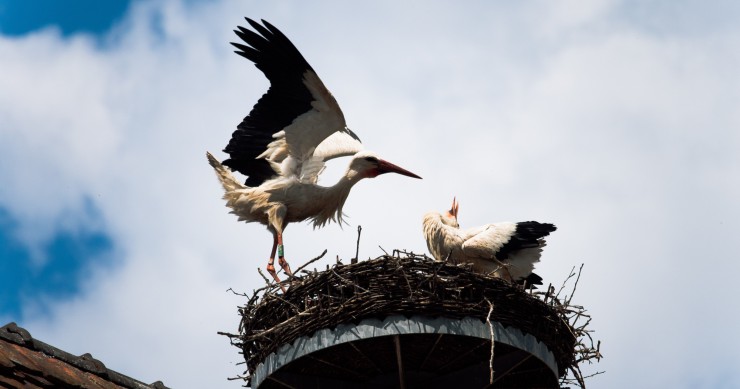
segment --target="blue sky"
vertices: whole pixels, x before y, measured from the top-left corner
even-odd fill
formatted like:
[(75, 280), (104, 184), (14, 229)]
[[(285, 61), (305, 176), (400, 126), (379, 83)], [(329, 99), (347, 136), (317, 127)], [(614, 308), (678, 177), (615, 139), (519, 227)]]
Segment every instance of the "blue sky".
[[(232, 51), (233, 30), (246, 16), (269, 20), (291, 38), (339, 101), (349, 124), (369, 148), (425, 178), (416, 181), (384, 176), (356, 185), (345, 207), (350, 227), (291, 225), (284, 237), (289, 260), (295, 266), (329, 249), (323, 267), (337, 257), (355, 256), (356, 224), (363, 225), (360, 257), (375, 257), (396, 248), (426, 253), (420, 225), (424, 212), (446, 209), (455, 195), (460, 203), (460, 222), (465, 227), (500, 221), (537, 220), (557, 224), (536, 272), (559, 285), (574, 265), (586, 264), (574, 301), (587, 307), (606, 359), (586, 371), (607, 370), (588, 385), (601, 388), (643, 387), (708, 388), (740, 386), (740, 338), (730, 336), (740, 325), (740, 313), (726, 307), (735, 290), (740, 249), (733, 243), (740, 228), (740, 110), (739, 2), (578, 0), (442, 2), (246, 1), (30, 2), (0, 1), (0, 253), (0, 322), (17, 321), (40, 339), (77, 355), (89, 352), (115, 370), (148, 382), (162, 380), (170, 387), (240, 388), (240, 383), (225, 379), (241, 373), (240, 356), (217, 331), (237, 331), (239, 298), (225, 290), (250, 291), (264, 284), (255, 269), (265, 265), (272, 239), (262, 226), (239, 224), (223, 205), (221, 190), (204, 156), (207, 149), (218, 158), (232, 131), (268, 86), (261, 73)], [(328, 166), (334, 178), (345, 166)]]
[(5, 0), (0, 0), (0, 32), (12, 36), (22, 35), (46, 27), (52, 26), (59, 29), (65, 37), (76, 33), (104, 34), (117, 21), (123, 17), (131, 1), (117, 0), (106, 1), (82, 0), (56, 1), (52, 0), (29, 0), (25, 1)]
[[(21, 307), (24, 301), (44, 301), (44, 305), (37, 307), (43, 312), (58, 299), (68, 299), (80, 292), (80, 287), (93, 261), (98, 265), (107, 263), (111, 265), (114, 251), (112, 239), (104, 229), (91, 230), (84, 225), (62, 227), (33, 249), (18, 238), (18, 219), (0, 202), (0, 317), (9, 317), (13, 320), (23, 323), (23, 314)], [(59, 30), (63, 36), (78, 34), (90, 34), (102, 36), (118, 21), (123, 17), (130, 1), (111, 1), (79, 0), (62, 1), (46, 0), (30, 0), (26, 1), (0, 0), (0, 33), (7, 36), (22, 36), (42, 29), (51, 27)], [(102, 218), (91, 196), (84, 199), (86, 205), (82, 211), (87, 213), (89, 218), (98, 219)]]
[[(0, 316), (6, 316), (20, 323), (23, 322), (22, 303), (27, 302), (36, 302), (41, 313), (48, 311), (48, 304), (53, 304), (57, 301), (71, 298), (80, 291), (80, 286), (84, 282), (91, 265), (91, 261), (95, 261), (97, 265), (114, 265), (113, 242), (104, 230), (89, 230), (83, 225), (73, 231), (61, 229), (39, 246), (40, 252), (35, 253), (14, 236), (19, 224), (6, 209), (0, 208), (0, 282)], [(89, 216), (94, 218), (100, 216), (90, 203)]]

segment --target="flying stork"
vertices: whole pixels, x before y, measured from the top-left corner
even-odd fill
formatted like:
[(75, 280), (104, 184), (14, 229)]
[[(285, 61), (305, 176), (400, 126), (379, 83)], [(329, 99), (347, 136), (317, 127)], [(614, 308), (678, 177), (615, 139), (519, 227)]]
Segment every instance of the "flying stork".
[[(416, 178), (422, 178), (413, 173), (382, 159), (373, 152), (364, 151), (359, 138), (346, 125), (344, 116), (337, 102), (313, 69), (287, 37), (271, 24), (263, 20), (261, 24), (245, 18), (254, 31), (240, 26), (234, 32), (246, 44), (232, 43), (237, 49), (236, 53), (252, 61), (270, 82), (270, 87), (238, 126), (224, 150), (230, 157), (221, 163), (208, 152), (207, 157), (225, 191), (226, 204), (240, 221), (264, 223), (273, 236), (273, 245), (266, 269), (285, 292), (274, 266), (276, 250), (280, 266), (289, 277), (293, 275), (284, 256), (283, 232), (289, 223), (310, 219), (315, 227), (321, 227), (330, 221), (343, 223), (343, 206), (352, 187), (361, 180), (392, 172)], [(335, 185), (326, 187), (317, 184), (318, 177), (323, 170), (325, 160), (344, 156), (352, 156), (348, 169)], [(231, 172), (238, 171), (247, 177), (243, 185)]]
[(546, 243), (544, 237), (557, 229), (553, 224), (530, 221), (516, 223), (508, 222), (493, 223), (464, 230), (459, 228), (458, 218), (459, 204), (454, 198), (450, 209), (443, 214), (436, 212), (426, 213), (423, 218), (423, 231), (428, 249), (437, 261), (449, 261), (453, 263), (470, 263), (475, 271), (505, 279), (509, 281), (529, 285), (542, 285), (542, 278), (533, 272), (535, 264), (540, 261), (542, 250)]

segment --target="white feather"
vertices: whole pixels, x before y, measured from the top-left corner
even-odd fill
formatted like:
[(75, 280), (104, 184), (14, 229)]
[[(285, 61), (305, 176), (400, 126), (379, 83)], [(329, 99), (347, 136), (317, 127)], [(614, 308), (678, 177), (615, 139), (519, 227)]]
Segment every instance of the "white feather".
[(325, 161), (335, 158), (353, 155), (363, 150), (364, 148), (358, 137), (349, 128), (345, 128), (342, 130), (334, 133), (321, 142), (313, 152), (313, 156), (321, 158)]
[(464, 241), (461, 248), (466, 255), (474, 257), (495, 257), (495, 255), (510, 239), (516, 229), (516, 224), (508, 222), (489, 224), (465, 230), (459, 232)]
[[(362, 149), (359, 139), (352, 131), (346, 128), (346, 124), (342, 111), (334, 98), (314, 72), (310, 70), (304, 73), (304, 83), (314, 99), (312, 103), (312, 109), (296, 117), (291, 124), (273, 135), (274, 141), (270, 142), (265, 151), (256, 158), (265, 158), (277, 173), (284, 177), (295, 176), (300, 177), (305, 175), (303, 165), (307, 163), (311, 164), (316, 162), (315, 156), (324, 160), (341, 156), (352, 155)], [(316, 170), (313, 165), (306, 172)], [(283, 163), (288, 159), (291, 163)]]
[(303, 162), (299, 175), (299, 179), (304, 182), (316, 184), (318, 180), (318, 176), (322, 173), (325, 167), (325, 164), (322, 158), (314, 156)]
[(447, 220), (440, 214), (436, 212), (430, 212), (423, 217), (423, 231), (428, 248), (433, 257), (439, 261), (449, 261), (453, 263), (470, 263), (475, 271), (496, 276), (505, 279), (517, 281), (525, 278), (533, 272), (535, 264), (540, 261), (544, 240), (541, 238), (539, 247), (523, 249), (510, 253), (505, 260), (497, 257), (500, 250), (511, 238), (516, 232), (516, 223), (506, 222), (489, 224), (464, 230), (459, 229), (455, 220)]

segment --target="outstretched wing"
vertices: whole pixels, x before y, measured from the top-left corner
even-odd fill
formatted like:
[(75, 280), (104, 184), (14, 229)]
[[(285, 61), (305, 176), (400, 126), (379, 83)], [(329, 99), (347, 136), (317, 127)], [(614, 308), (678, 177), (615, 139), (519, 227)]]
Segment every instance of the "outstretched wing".
[[(247, 22), (255, 31), (239, 26), (235, 33), (247, 44), (231, 43), (238, 49), (236, 53), (250, 60), (263, 72), (270, 82), (270, 87), (240, 124), (224, 150), (231, 157), (222, 163), (247, 176), (246, 186), (256, 186), (277, 175), (301, 175), (304, 162), (311, 160), (317, 147), (332, 134), (339, 132), (355, 141), (354, 148), (359, 148), (359, 138), (347, 129), (343, 113), (334, 98), (302, 55), (284, 34), (263, 19), (264, 26), (248, 18)], [(349, 154), (338, 154), (334, 151), (325, 153), (321, 158), (325, 160), (332, 157)]]

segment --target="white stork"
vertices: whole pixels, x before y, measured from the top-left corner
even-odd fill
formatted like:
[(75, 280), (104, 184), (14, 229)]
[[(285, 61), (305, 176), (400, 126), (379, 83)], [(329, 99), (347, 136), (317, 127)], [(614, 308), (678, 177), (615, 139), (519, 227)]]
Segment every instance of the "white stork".
[[(372, 178), (384, 173), (393, 172), (416, 178), (420, 177), (380, 158), (376, 154), (363, 150), (359, 139), (346, 125), (343, 113), (334, 98), (302, 55), (284, 34), (263, 19), (262, 25), (246, 17), (255, 32), (240, 26), (234, 31), (246, 44), (232, 43), (237, 49), (236, 53), (253, 62), (265, 75), (270, 82), (270, 87), (239, 125), (224, 150), (231, 157), (220, 163), (208, 152), (207, 156), (225, 190), (224, 200), (240, 221), (264, 223), (273, 236), (273, 245), (266, 269), (285, 292), (273, 265), (276, 251), (282, 268), (289, 277), (293, 275), (284, 257), (283, 232), (289, 223), (311, 219), (314, 228), (323, 226), (330, 221), (343, 223), (342, 208), (352, 187), (363, 178)], [(327, 187), (316, 184), (327, 160), (342, 156), (353, 156), (346, 172), (335, 185)], [(231, 170), (244, 174), (247, 178), (244, 185), (235, 178)]]
[(508, 222), (493, 223), (465, 230), (459, 229), (458, 218), (459, 204), (453, 199), (452, 208), (443, 215), (437, 212), (429, 212), (423, 216), (423, 230), (428, 249), (437, 261), (449, 261), (453, 263), (470, 263), (475, 271), (496, 276), (514, 282), (530, 285), (540, 285), (543, 279), (533, 272), (535, 264), (540, 261), (542, 249), (546, 244), (544, 237), (557, 228), (552, 224), (529, 221), (516, 223)]

